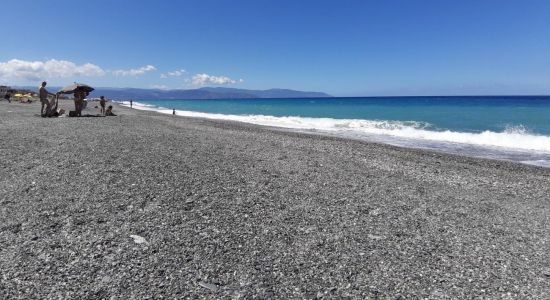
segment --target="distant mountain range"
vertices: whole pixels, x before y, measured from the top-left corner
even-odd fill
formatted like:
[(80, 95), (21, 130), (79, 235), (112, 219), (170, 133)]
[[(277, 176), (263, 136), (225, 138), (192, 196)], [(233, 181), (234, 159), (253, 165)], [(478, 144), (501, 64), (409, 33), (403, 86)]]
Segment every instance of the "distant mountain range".
[[(220, 87), (206, 87), (197, 89), (179, 90), (146, 89), (130, 88), (107, 88), (97, 87), (90, 96), (95, 98), (102, 95), (109, 99), (121, 100), (138, 99), (231, 99), (254, 98), (312, 98), (333, 97), (323, 92), (310, 92), (285, 89), (252, 90)], [(60, 89), (60, 87), (46, 87), (50, 92), (54, 92)], [(37, 87), (18, 87), (23, 89), (37, 90)]]
[(262, 98), (305, 98), (330, 97), (330, 95), (319, 92), (308, 92), (285, 89), (253, 90), (216, 87), (204, 87), (204, 88), (184, 90), (171, 90), (149, 89), (123, 88), (124, 89), (110, 88), (97, 88), (94, 92), (94, 96), (98, 95), (102, 95), (110, 99), (217, 99)]

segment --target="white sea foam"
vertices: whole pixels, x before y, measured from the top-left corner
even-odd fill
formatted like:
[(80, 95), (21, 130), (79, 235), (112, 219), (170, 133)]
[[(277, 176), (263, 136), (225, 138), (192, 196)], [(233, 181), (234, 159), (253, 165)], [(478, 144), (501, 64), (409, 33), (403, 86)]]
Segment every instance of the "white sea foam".
[(540, 166), (548, 168), (550, 168), (550, 161), (542, 159), (539, 159), (535, 160), (525, 160), (519, 161), (525, 164), (536, 165), (536, 166)]
[[(536, 150), (550, 153), (550, 136), (537, 135), (530, 133), (522, 126), (507, 128), (504, 132), (485, 131), (476, 133), (452, 131), (448, 130), (444, 131), (429, 130), (432, 126), (428, 123), (409, 121), (398, 121), (350, 119), (315, 118), (291, 116), (281, 117), (262, 115), (232, 115), (176, 110), (176, 115), (184, 116), (226, 120), (243, 122), (261, 125), (297, 129), (303, 130), (322, 131), (330, 133), (349, 133), (357, 136), (361, 134), (370, 135), (383, 135), (400, 138), (451, 143), (457, 143), (481, 146), (498, 147), (521, 150)], [(133, 107), (137, 109), (156, 111), (167, 114), (172, 114), (174, 110), (137, 102), (133, 102)], [(123, 105), (128, 106), (130, 102), (123, 102)]]

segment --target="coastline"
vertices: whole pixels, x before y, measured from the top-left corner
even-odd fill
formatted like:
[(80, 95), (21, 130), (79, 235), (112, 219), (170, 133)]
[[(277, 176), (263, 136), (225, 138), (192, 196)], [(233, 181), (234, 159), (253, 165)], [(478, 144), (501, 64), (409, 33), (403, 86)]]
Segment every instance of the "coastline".
[[(285, 130), (235, 122), (179, 117), (115, 106), (117, 117), (47, 119), (38, 117), (39, 105), (0, 103), (2, 160), (1, 193), (0, 269), (4, 271), (0, 295), (7, 298), (108, 297), (112, 295), (141, 298), (148, 296), (217, 298), (232, 297), (296, 298), (341, 297), (469, 298), (473, 297), (541, 299), (550, 296), (550, 219), (550, 169), (505, 161), (481, 159)], [(130, 235), (142, 236), (147, 242), (137, 243)]]
[[(216, 120), (233, 121), (264, 126), (279, 128), (289, 131), (318, 134), (391, 145), (408, 148), (429, 150), (443, 153), (490, 159), (505, 160), (546, 167), (550, 167), (550, 136), (530, 132), (524, 125), (508, 126), (502, 131), (486, 129), (477, 132), (463, 131), (459, 129), (433, 130), (423, 128), (427, 126), (434, 126), (429, 122), (367, 119), (320, 117), (295, 115), (290, 112), (284, 116), (279, 112), (272, 115), (249, 111), (245, 112), (243, 107), (237, 108), (241, 113), (222, 113), (212, 111), (212, 105), (208, 105), (205, 112), (195, 106), (196, 111), (192, 108), (179, 107), (179, 104), (164, 103), (160, 99), (161, 103), (141, 102), (134, 101), (134, 109), (152, 111), (170, 115), (174, 113), (179, 116)], [(129, 107), (129, 101), (122, 101), (121, 104)], [(223, 108), (226, 103), (218, 103)]]

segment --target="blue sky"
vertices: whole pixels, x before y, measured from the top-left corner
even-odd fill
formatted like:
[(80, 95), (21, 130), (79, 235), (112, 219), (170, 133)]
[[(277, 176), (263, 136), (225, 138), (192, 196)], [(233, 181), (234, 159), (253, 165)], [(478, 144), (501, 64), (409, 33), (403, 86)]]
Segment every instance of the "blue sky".
[(67, 1), (63, 0), (39, 1), (16, 0), (2, 2), (3, 44), (0, 48), (0, 83), (15, 85), (36, 85), (45, 78), (52, 85), (62, 85), (76, 81), (107, 87), (128, 87), (195, 88), (203, 86), (220, 86), (255, 89), (282, 88), (322, 91), (338, 96), (402, 95), (511, 94), (550, 94), (550, 1), (489, 1), (420, 1), (307, 1), (266, 0), (234, 1), (225, 0), (149, 1)]

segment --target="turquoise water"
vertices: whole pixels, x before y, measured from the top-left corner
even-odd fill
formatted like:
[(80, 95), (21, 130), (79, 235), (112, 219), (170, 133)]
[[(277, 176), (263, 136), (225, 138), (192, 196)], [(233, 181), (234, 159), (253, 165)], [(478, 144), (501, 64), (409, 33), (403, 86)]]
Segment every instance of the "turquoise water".
[(449, 130), (471, 132), (480, 132), (485, 130), (500, 131), (514, 127), (521, 126), (529, 132), (550, 135), (550, 97), (384, 97), (376, 98), (330, 98), (308, 99), (257, 99), (225, 100), (139, 100), (141, 102), (162, 107), (209, 113), (252, 115), (292, 116), (325, 118), (412, 121), (429, 123), (433, 130)]
[(179, 115), (183, 115), (232, 120), (309, 131), (323, 132), (329, 134), (389, 143), (403, 146), (434, 149), (446, 152), (493, 158), (508, 159), (541, 165), (550, 164), (550, 97), (541, 96), (477, 97), (377, 97), (353, 98), (263, 99), (180, 100), (138, 100), (133, 104), (137, 108), (158, 110), (170, 114), (174, 108)]

